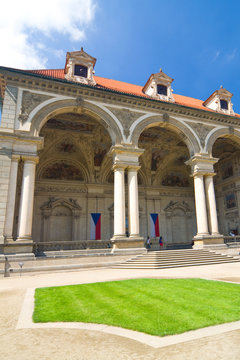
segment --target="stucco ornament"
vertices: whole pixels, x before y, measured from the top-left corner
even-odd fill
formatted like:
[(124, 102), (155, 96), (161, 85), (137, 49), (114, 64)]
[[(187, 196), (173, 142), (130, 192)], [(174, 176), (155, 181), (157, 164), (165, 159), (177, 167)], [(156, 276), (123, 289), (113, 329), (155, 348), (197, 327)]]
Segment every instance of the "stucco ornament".
[(209, 126), (201, 123), (193, 123), (187, 122), (193, 129), (197, 135), (200, 141), (202, 147), (204, 147), (206, 138), (209, 132), (214, 128), (213, 126)]
[(172, 216), (172, 212), (176, 209), (180, 209), (179, 208), (184, 211), (185, 214), (189, 217), (191, 217), (191, 210), (188, 203), (184, 201), (179, 201), (175, 202), (171, 200), (168, 205), (164, 208), (164, 212), (165, 212), (167, 217), (171, 217)]
[(112, 108), (113, 107), (108, 107), (108, 108), (121, 122), (123, 126), (124, 134), (126, 137), (127, 138), (129, 136), (130, 132), (130, 127), (136, 119), (145, 114), (141, 113), (134, 112), (124, 108), (120, 109)]
[(29, 115), (32, 111), (35, 108), (41, 103), (51, 98), (52, 97), (40, 94), (33, 93), (28, 91), (24, 91), (22, 95), (22, 101), (21, 110), (19, 116), (19, 121), (23, 124), (26, 122), (29, 116)]

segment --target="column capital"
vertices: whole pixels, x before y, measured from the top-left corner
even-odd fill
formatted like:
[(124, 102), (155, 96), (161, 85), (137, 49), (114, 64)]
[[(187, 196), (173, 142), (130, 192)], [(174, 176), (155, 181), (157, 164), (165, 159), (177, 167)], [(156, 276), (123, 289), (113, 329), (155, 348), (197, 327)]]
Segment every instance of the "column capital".
[(114, 165), (113, 163), (112, 169), (113, 171), (122, 170), (124, 171), (126, 168), (126, 164), (119, 163), (115, 163)]
[(207, 177), (213, 177), (217, 174), (214, 172), (208, 172), (200, 171), (196, 171), (192, 173), (191, 176), (194, 177), (200, 176)]
[(21, 156), (21, 157), (24, 162), (31, 162), (37, 164), (38, 164), (39, 160), (39, 157), (37, 156), (28, 155), (25, 155)]
[(111, 155), (122, 154), (137, 157), (141, 156), (144, 152), (146, 150), (126, 145), (115, 145), (110, 148), (109, 153)]
[(189, 159), (189, 160), (185, 162), (185, 164), (191, 166), (192, 174), (192, 176), (200, 175), (205, 176), (210, 175), (208, 176), (213, 176), (215, 175), (214, 168), (214, 164), (218, 162), (219, 159), (218, 158), (214, 158), (210, 156), (206, 155), (197, 154), (193, 156)]
[(139, 165), (131, 165), (133, 164), (127, 166), (127, 168), (128, 171), (134, 171), (138, 172), (138, 170), (142, 167)]
[(116, 164), (120, 164), (125, 166), (126, 169), (129, 165), (139, 165), (139, 157), (143, 154), (144, 150), (139, 148), (127, 146), (128, 145), (115, 145), (117, 146), (112, 146), (108, 154), (112, 157), (114, 165)]
[(209, 173), (205, 174), (205, 177), (213, 177), (217, 174), (214, 172), (213, 173)]
[(16, 161), (19, 162), (20, 160), (20, 155), (18, 154), (13, 154), (12, 157), (12, 161)]

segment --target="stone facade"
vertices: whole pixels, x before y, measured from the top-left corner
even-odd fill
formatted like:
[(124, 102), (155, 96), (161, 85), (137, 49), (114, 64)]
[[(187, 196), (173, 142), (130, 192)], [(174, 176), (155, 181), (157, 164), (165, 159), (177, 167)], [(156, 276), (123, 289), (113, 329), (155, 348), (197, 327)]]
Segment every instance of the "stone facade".
[[(70, 69), (71, 64), (81, 64), (81, 55), (85, 59), (82, 65), (87, 66), (87, 54), (81, 51), (76, 54), (69, 53), (67, 58), (75, 60), (68, 64), (66, 77), (50, 77), (39, 72), (28, 72), (0, 67), (3, 98), (2, 117), (0, 129), (1, 142), (0, 157), (0, 240), (2, 244), (14, 241), (23, 242), (43, 242), (88, 240), (91, 236), (91, 213), (101, 213), (101, 240), (112, 240), (114, 248), (141, 247), (145, 238), (150, 234), (150, 213), (158, 214), (160, 233), (163, 237), (165, 246), (190, 246), (194, 240), (196, 248), (207, 244), (223, 242), (222, 235), (227, 235), (231, 231), (240, 232), (239, 212), (240, 200), (240, 156), (239, 146), (240, 136), (239, 115), (219, 110), (215, 111), (190, 103), (183, 106), (176, 96), (162, 100), (162, 96), (152, 98), (144, 94), (140, 95), (106, 86), (99, 86), (97, 77), (93, 80), (93, 68), (96, 59), (90, 57), (91, 75), (89, 82), (78, 78), (74, 84), (74, 68)], [(154, 81), (162, 77), (155, 74)], [(218, 95), (220, 105), (221, 95), (220, 91)]]

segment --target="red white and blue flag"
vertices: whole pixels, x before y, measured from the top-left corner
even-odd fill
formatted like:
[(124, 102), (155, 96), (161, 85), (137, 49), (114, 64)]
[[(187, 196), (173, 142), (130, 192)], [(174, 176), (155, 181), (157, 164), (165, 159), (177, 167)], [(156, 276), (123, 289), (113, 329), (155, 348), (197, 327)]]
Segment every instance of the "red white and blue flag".
[(93, 240), (100, 240), (101, 238), (101, 213), (91, 213), (91, 222), (90, 235), (90, 239)]
[(154, 213), (150, 214), (150, 230), (151, 234), (149, 235), (154, 238), (159, 237), (159, 219), (158, 214)]

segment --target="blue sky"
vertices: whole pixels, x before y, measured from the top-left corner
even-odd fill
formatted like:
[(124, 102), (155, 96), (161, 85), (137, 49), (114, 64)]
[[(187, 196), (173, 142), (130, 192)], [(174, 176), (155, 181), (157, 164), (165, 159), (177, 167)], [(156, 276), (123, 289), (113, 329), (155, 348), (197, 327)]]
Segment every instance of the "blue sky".
[[(222, 85), (234, 94), (232, 101), (236, 112), (240, 113), (240, 23), (239, 19), (240, 11), (240, 2), (236, 0), (225, 1), (221, 0), (147, 0), (61, 0), (41, 1), (42, 6), (36, 11), (36, 3), (28, 0), (10, 0), (3, 4), (5, 16), (0, 14), (0, 34), (2, 41), (2, 50), (0, 56), (0, 65), (21, 68), (63, 68), (65, 61), (65, 52), (80, 49), (82, 45), (85, 51), (98, 59), (95, 67), (96, 75), (136, 84), (144, 85), (151, 73), (158, 72), (160, 68), (174, 79), (173, 85), (174, 93), (180, 94), (206, 100), (211, 93)], [(13, 19), (9, 21), (6, 16), (13, 6), (19, 6)]]

